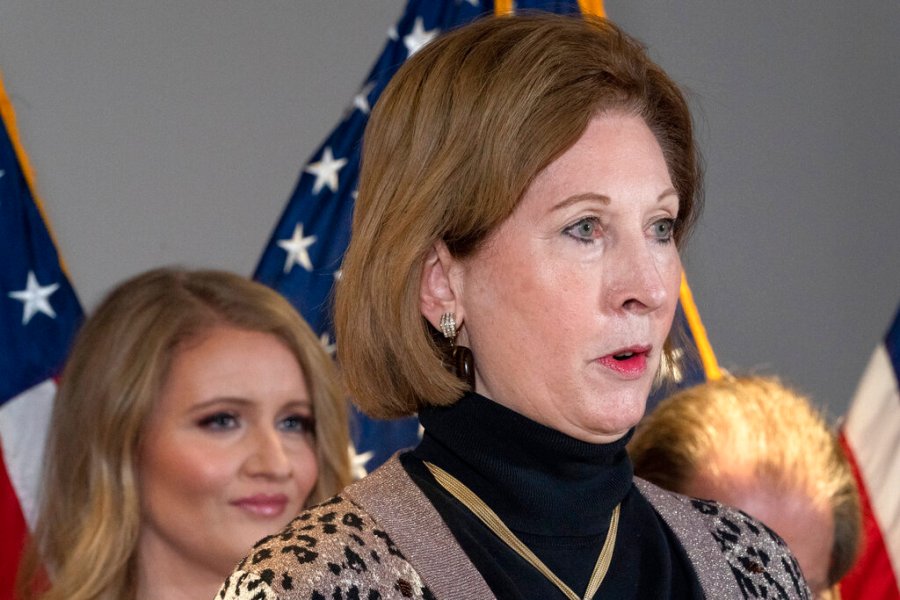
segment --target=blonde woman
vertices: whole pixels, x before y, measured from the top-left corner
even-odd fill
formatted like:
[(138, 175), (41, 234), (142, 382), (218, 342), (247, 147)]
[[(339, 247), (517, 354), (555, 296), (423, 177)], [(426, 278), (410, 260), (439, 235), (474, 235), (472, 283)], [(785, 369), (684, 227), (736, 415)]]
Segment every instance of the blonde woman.
[(280, 529), (304, 507), (328, 497), (348, 482), (347, 433), (344, 400), (334, 376), (332, 363), (307, 325), (283, 297), (264, 286), (225, 272), (155, 269), (123, 283), (110, 293), (79, 333), (62, 378), (49, 433), (42, 504), (32, 544), (20, 575), (20, 595), (25, 598), (84, 600), (210, 598), (225, 575), (258, 538)]

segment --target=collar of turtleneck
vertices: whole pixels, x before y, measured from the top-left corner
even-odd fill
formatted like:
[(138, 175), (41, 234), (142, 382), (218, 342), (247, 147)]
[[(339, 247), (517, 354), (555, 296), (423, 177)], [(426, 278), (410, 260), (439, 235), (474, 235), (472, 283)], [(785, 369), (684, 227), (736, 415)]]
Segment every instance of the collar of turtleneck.
[(516, 533), (552, 536), (580, 536), (594, 535), (605, 532), (613, 507), (625, 497), (632, 485), (632, 467), (624, 447), (631, 435), (609, 444), (593, 444), (581, 441), (533, 421), (522, 415), (478, 394), (468, 393), (450, 407), (421, 409), (419, 417), (424, 429), (423, 440), (413, 453), (418, 459), (431, 462), (449, 472), (472, 490)]

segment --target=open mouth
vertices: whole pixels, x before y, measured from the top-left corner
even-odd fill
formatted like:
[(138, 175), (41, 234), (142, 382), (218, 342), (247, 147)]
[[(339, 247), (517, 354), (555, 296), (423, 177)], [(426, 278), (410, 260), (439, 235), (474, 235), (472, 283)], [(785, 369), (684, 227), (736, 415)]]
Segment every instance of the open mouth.
[(647, 367), (647, 359), (650, 352), (650, 347), (633, 347), (635, 348), (623, 349), (602, 357), (597, 361), (608, 369), (628, 379), (639, 377), (644, 373)]

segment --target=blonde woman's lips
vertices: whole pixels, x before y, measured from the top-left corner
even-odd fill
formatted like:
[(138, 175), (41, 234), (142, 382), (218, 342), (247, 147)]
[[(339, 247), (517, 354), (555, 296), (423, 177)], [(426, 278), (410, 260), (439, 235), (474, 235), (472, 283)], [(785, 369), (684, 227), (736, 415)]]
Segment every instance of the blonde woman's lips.
[(288, 497), (284, 494), (258, 494), (256, 495), (240, 498), (231, 502), (231, 504), (253, 515), (263, 517), (277, 517), (284, 513), (288, 503)]

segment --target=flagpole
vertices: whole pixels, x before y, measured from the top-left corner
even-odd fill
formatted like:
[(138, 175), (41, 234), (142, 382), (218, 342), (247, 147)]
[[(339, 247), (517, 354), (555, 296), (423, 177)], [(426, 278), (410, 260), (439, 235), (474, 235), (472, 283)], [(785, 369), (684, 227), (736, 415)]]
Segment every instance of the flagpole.
[(599, 17), (606, 17), (603, 0), (577, 0), (582, 13), (593, 15)]
[[(577, 0), (582, 14), (588, 14), (602, 17), (606, 16), (604, 8), (603, 0)], [(494, 13), (498, 16), (504, 16), (514, 13), (513, 0), (495, 0)]]
[(701, 320), (685, 275), (683, 273), (680, 290), (680, 301), (689, 327), (699, 353), (706, 377), (709, 381), (722, 379), (722, 373), (710, 343), (704, 326)]
[[(30, 161), (21, 143), (17, 126), (15, 110), (3, 84), (2, 74), (0, 74), (0, 114), (13, 147), (20, 167), (22, 171), (34, 202), (42, 219), (49, 235), (56, 249), (60, 247), (41, 200), (36, 190), (34, 174)], [(60, 254), (57, 259), (63, 272), (69, 277), (68, 267)]]

